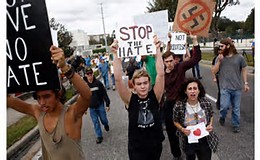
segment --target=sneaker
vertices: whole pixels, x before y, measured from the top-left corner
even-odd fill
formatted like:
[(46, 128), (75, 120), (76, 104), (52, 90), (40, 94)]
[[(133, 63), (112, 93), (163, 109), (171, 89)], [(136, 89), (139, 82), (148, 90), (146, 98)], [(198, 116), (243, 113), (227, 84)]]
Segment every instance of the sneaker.
[(224, 118), (220, 118), (219, 121), (220, 125), (223, 126), (224, 126), (225, 120)]
[(115, 91), (115, 85), (112, 86), (113, 91)]
[(105, 125), (104, 128), (108, 133), (109, 130), (109, 125)]
[(240, 132), (240, 128), (238, 127), (233, 127), (233, 132), (235, 133), (239, 133)]
[(98, 144), (102, 143), (103, 139), (103, 137), (98, 137), (96, 140), (97, 145)]
[(198, 79), (202, 79), (201, 75), (200, 77), (199, 75)]

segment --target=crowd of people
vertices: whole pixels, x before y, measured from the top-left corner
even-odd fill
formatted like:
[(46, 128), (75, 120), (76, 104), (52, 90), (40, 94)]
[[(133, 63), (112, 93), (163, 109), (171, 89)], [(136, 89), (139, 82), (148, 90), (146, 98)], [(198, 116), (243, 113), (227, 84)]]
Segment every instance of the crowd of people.
[[(196, 156), (200, 160), (210, 160), (212, 156), (212, 152), (216, 152), (219, 139), (217, 135), (214, 131), (213, 122), (213, 109), (211, 103), (205, 96), (206, 92), (200, 80), (201, 78), (200, 71), (192, 78), (187, 78), (185, 72), (194, 67), (198, 66), (201, 59), (201, 52), (197, 36), (190, 33), (189, 36), (192, 42), (192, 49), (187, 48), (187, 55), (183, 56), (174, 54), (169, 48), (165, 49), (161, 48), (162, 42), (155, 35), (154, 42), (156, 49), (156, 54), (143, 56), (138, 63), (135, 57), (131, 57), (124, 70), (122, 59), (117, 57), (118, 42), (116, 39), (111, 45), (111, 56), (107, 53), (95, 57), (85, 56), (87, 57), (75, 56), (65, 60), (63, 49), (52, 46), (50, 49), (53, 59), (56, 63), (62, 75), (67, 78), (77, 91), (79, 95), (75, 103), (69, 106), (65, 106), (60, 99), (64, 93), (58, 90), (47, 90), (34, 92), (34, 97), (38, 102), (38, 104), (30, 104), (12, 96), (7, 96), (7, 105), (12, 108), (20, 112), (31, 115), (38, 121), (44, 159), (84, 159), (84, 154), (80, 144), (81, 137), (82, 119), (83, 115), (87, 113), (88, 107), (96, 137), (96, 143), (101, 145), (103, 138), (101, 124), (108, 133), (110, 124), (106, 114), (110, 109), (110, 99), (107, 91), (111, 88), (118, 91), (128, 113), (128, 154), (130, 160), (159, 160), (163, 149), (162, 143), (165, 139), (163, 131), (163, 125), (165, 127), (173, 159), (180, 160), (185, 158), (188, 160), (195, 160)], [(218, 53), (212, 62), (211, 70), (219, 89), (219, 95), (216, 105), (220, 112), (220, 116), (218, 120), (221, 126), (225, 125), (226, 117), (229, 107), (232, 111), (231, 121), (234, 133), (240, 133), (240, 105), (242, 90), (249, 91), (247, 76), (246, 62), (242, 55), (238, 54), (234, 45), (230, 37), (220, 41), (217, 49)], [(124, 75), (128, 75), (128, 83), (126, 84), (123, 79)], [(98, 79), (95, 74), (96, 70), (101, 78)], [(169, 41), (168, 46), (172, 43)], [(139, 62), (143, 62), (141, 66)]]

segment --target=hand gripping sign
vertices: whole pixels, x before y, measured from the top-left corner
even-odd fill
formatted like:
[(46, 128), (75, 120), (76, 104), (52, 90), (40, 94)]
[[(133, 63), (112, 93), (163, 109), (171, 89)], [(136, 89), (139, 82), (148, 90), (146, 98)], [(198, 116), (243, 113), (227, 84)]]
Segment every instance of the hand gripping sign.
[(204, 37), (207, 37), (212, 18), (212, 14), (216, 3), (214, 0), (179, 0), (177, 8), (177, 10), (174, 21), (173, 30), (176, 31), (182, 31), (187, 33), (191, 32), (192, 34)]
[(7, 36), (6, 43), (7, 71), (6, 75), (7, 79), (7, 93), (23, 92), (39, 90), (55, 89), (59, 89), (60, 86), (56, 64), (52, 64), (51, 58), (51, 54), (49, 50), (52, 44), (52, 41), (49, 26), (49, 22), (46, 8), (44, 0), (36, 0), (17, 1), (7, 0), (7, 10), (6, 14), (7, 18)]
[(116, 36), (119, 42), (118, 56), (119, 58), (126, 57), (131, 57), (141, 55), (155, 54), (155, 47), (153, 43), (153, 29), (152, 25), (148, 24), (144, 25), (138, 25), (140, 24), (136, 25), (127, 25), (119, 27), (116, 32)]

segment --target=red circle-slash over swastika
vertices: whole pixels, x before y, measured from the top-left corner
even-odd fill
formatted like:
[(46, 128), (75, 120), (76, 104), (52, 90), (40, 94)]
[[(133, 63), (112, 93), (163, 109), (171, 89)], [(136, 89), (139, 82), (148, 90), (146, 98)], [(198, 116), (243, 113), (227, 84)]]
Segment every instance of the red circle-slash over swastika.
[[(201, 31), (207, 27), (209, 25), (210, 21), (210, 17), (211, 15), (209, 7), (203, 2), (199, 0), (192, 0), (183, 5), (179, 10), (178, 14), (177, 15), (177, 23), (180, 29), (181, 29), (186, 32), (192, 32), (192, 34), (195, 34)], [(184, 28), (186, 27), (184, 25), (192, 21), (193, 21), (193, 19), (201, 15), (206, 12), (207, 16), (206, 15), (206, 20), (203, 26), (199, 25), (200, 27), (193, 30), (192, 30), (188, 27)], [(182, 18), (181, 16), (184, 11), (186, 11), (191, 7), (195, 6), (197, 5), (199, 9), (201, 7), (202, 9), (196, 12), (192, 15), (186, 19), (181, 20)]]

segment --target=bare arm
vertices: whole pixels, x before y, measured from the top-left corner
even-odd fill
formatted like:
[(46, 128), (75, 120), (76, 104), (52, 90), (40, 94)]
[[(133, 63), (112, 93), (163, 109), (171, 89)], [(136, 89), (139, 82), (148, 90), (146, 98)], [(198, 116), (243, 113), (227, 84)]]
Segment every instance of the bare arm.
[(118, 42), (119, 41), (115, 40), (114, 41), (110, 47), (111, 47), (111, 52), (113, 53), (114, 57), (113, 63), (114, 69), (114, 75), (117, 89), (121, 98), (126, 105), (128, 106), (130, 101), (131, 96), (131, 92), (128, 89), (124, 83), (122, 79), (122, 68), (121, 61), (117, 56)]
[(250, 88), (247, 80), (247, 68), (245, 67), (243, 68), (242, 69), (242, 76), (244, 84), (244, 91), (247, 92), (248, 92)]
[(164, 91), (164, 66), (162, 58), (162, 54), (160, 50), (160, 47), (161, 43), (158, 39), (156, 35), (154, 38), (154, 42), (156, 46), (156, 73), (157, 71), (155, 86), (154, 85), (154, 90), (157, 100), (160, 102), (162, 96)]
[(168, 36), (169, 40), (166, 47), (166, 51), (169, 51), (171, 48), (171, 36), (172, 38), (171, 32), (168, 32)]
[(181, 125), (179, 122), (174, 122), (176, 121), (173, 122), (176, 127), (177, 128), (187, 136), (190, 134), (190, 130), (189, 130), (182, 126)]
[(222, 58), (223, 60), (223, 55), (221, 54), (220, 53), (217, 59), (217, 61), (214, 66), (211, 67), (211, 72), (215, 75), (219, 70), (219, 69), (221, 62)]
[(190, 52), (188, 47), (186, 47), (186, 54), (183, 55), (183, 61), (187, 61), (190, 60), (191, 57)]
[(11, 96), (7, 96), (7, 106), (19, 112), (30, 115), (36, 118), (37, 119), (40, 112), (39, 108), (40, 107), (36, 105), (38, 104), (31, 104), (24, 101), (18, 98)]
[[(81, 118), (82, 116), (88, 108), (89, 106), (91, 96), (91, 92), (89, 87), (88, 86), (80, 76), (76, 73), (74, 73), (70, 79), (70, 80), (75, 88), (79, 94), (79, 96), (74, 104), (71, 105), (71, 110), (73, 111), (75, 118)], [(56, 46), (51, 46), (50, 50), (52, 55), (52, 59), (57, 65), (61, 70), (63, 72), (65, 72), (69, 70), (70, 68), (70, 66), (65, 63), (65, 59), (63, 51), (61, 48), (57, 48)]]

